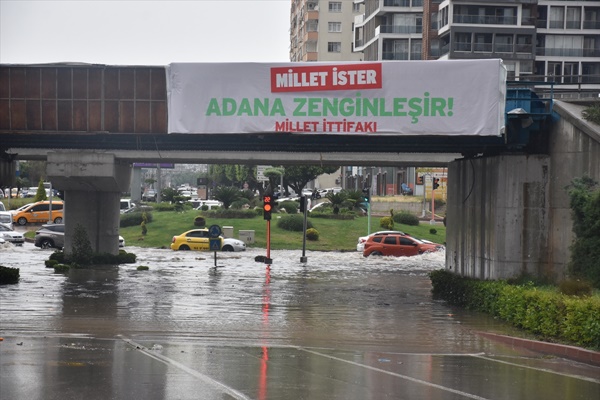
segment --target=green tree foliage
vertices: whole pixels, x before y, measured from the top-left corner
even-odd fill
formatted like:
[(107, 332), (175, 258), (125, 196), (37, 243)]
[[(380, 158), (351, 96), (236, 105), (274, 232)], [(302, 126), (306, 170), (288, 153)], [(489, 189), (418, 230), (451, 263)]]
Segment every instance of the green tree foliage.
[(336, 166), (325, 166), (321, 167), (317, 166), (301, 165), (294, 165), (290, 166), (286, 166), (284, 172), (284, 185), (291, 187), (299, 195), (309, 182), (315, 179), (322, 174), (330, 174), (335, 172), (340, 168)]
[(83, 266), (90, 265), (92, 261), (93, 256), (93, 252), (89, 238), (85, 229), (81, 224), (77, 224), (75, 227), (73, 239), (72, 252), (70, 258), (73, 262), (79, 265)]
[(38, 188), (36, 194), (34, 198), (34, 202), (47, 200), (48, 198), (46, 194), (45, 188), (43, 184), (44, 183), (42, 179), (40, 179), (38, 186)]
[(179, 196), (179, 192), (173, 188), (169, 187), (167, 187), (161, 191), (161, 197), (162, 201), (173, 202), (174, 202), (174, 197)]
[(242, 198), (241, 190), (237, 188), (233, 187), (220, 186), (215, 189), (213, 193), (213, 197), (217, 200), (222, 201), (224, 209), (228, 209), (234, 202)]
[(592, 105), (583, 110), (582, 113), (583, 118), (591, 122), (598, 124), (600, 124), (600, 104), (596, 103)]
[(585, 279), (590, 281), (595, 288), (600, 288), (600, 190), (596, 182), (589, 177), (575, 178), (568, 189), (573, 222), (573, 231), (576, 237), (571, 247), (571, 253), (570, 269), (572, 274), (576, 277)]
[(346, 202), (348, 198), (348, 195), (346, 191), (341, 191), (337, 193), (332, 192), (328, 192), (325, 197), (329, 200), (332, 205), (334, 214), (338, 214), (339, 212), (340, 207), (342, 207)]

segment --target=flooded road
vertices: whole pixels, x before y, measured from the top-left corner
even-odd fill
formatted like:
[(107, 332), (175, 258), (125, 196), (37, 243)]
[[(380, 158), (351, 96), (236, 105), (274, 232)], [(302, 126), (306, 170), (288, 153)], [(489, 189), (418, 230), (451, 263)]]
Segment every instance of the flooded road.
[[(307, 252), (308, 263), (299, 263), (301, 251), (271, 251), (272, 267), (254, 261), (255, 256), (266, 254), (263, 248), (240, 253), (220, 253), (215, 271), (213, 254), (129, 247), (125, 250), (137, 254), (137, 263), (90, 270), (72, 270), (68, 275), (56, 274), (42, 263), (52, 253), (27, 243), (21, 248), (9, 246), (0, 249), (0, 265), (20, 268), (20, 284), (0, 287), (0, 373), (0, 399), (230, 399), (534, 399), (583, 399), (600, 398), (600, 369), (503, 345), (477, 335), (478, 330), (510, 334), (513, 330), (486, 316), (453, 309), (431, 298), (428, 272), (445, 266), (443, 252), (408, 258), (363, 258), (361, 253)], [(149, 266), (149, 271), (137, 271), (138, 266)]]

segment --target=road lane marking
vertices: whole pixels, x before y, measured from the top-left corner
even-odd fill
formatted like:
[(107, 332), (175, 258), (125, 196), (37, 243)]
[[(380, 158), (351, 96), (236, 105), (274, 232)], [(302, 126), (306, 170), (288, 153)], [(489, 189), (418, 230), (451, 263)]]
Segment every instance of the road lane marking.
[(535, 370), (550, 373), (567, 377), (586, 381), (594, 383), (600, 383), (600, 380), (577, 375), (569, 374), (551, 370), (546, 368), (534, 367), (497, 359), (492, 358), (481, 355), (473, 355), (473, 357), (484, 359), (490, 361), (501, 363), (513, 366)]
[(480, 400), (489, 400), (489, 399), (468, 393), (447, 387), (430, 382), (419, 379), (385, 370), (367, 365), (325, 354), (302, 347), (297, 347), (298, 350), (310, 353), (327, 358), (338, 361), (379, 372), (401, 378), (412, 382), (421, 384), (456, 394), (469, 398)]
[(126, 338), (121, 338), (124, 342), (133, 347), (140, 352), (150, 357), (167, 365), (175, 367), (210, 385), (218, 390), (228, 394), (233, 397), (240, 400), (251, 400), (251, 398), (240, 392), (200, 372), (190, 368), (189, 367), (161, 354), (148, 350), (146, 347)]

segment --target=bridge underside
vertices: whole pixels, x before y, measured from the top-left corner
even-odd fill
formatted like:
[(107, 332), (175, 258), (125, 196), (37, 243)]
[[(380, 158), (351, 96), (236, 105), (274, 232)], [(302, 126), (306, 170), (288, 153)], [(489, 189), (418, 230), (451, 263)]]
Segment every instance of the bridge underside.
[(400, 136), (338, 137), (331, 135), (317, 135), (305, 136), (286, 133), (257, 135), (219, 134), (210, 135), (122, 134), (95, 134), (91, 133), (75, 135), (54, 133), (50, 134), (30, 133), (9, 134), (0, 133), (3, 150), (18, 159), (46, 159), (47, 153), (58, 149), (70, 151), (96, 151), (114, 154), (120, 160), (131, 162), (214, 163), (236, 163), (319, 164), (324, 165), (361, 164), (379, 166), (444, 166), (456, 158), (481, 154), (495, 154), (506, 147), (503, 137), (404, 137)]

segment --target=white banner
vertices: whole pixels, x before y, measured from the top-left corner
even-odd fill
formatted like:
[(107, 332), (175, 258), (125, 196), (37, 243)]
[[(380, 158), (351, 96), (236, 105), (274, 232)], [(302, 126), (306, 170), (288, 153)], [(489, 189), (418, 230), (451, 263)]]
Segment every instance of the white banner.
[(462, 135), (499, 136), (504, 123), (506, 92), (506, 71), (500, 60), (406, 61), (343, 63), (175, 63), (167, 66), (168, 114), (168, 133), (226, 134), (231, 133), (266, 133), (289, 132), (299, 134), (391, 135)]

